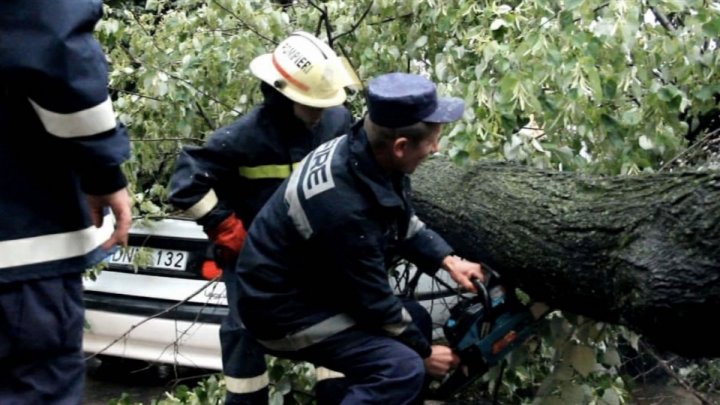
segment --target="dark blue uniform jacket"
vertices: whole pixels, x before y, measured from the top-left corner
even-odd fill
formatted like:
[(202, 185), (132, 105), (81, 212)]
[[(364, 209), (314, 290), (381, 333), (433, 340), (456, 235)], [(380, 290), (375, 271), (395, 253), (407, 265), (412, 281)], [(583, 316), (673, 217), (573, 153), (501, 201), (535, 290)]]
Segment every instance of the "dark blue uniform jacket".
[(263, 82), (261, 86), (266, 101), (238, 120), (212, 134), (205, 147), (187, 147), (181, 153), (176, 164), (176, 170), (172, 178), (170, 200), (177, 207), (185, 210), (188, 215), (206, 227), (213, 227), (234, 212), (248, 226), (258, 212), (276, 189), (290, 174), (304, 156), (323, 142), (347, 133), (351, 124), (351, 114), (343, 107), (334, 107), (325, 110), (321, 120), (312, 130), (307, 129), (293, 114), (291, 101)]
[(97, 247), (113, 233), (109, 216), (100, 229), (94, 227), (89, 218), (85, 194), (106, 194), (122, 188), (126, 183), (119, 166), (129, 156), (129, 143), (125, 129), (117, 124), (107, 89), (107, 70), (105, 56), (93, 34), (94, 25), (102, 15), (101, 1), (45, 1), (3, 0), (0, 7), (0, 283), (43, 278), (81, 271), (100, 260), (106, 253)]
[(380, 169), (369, 146), (365, 133), (360, 122), (349, 135), (325, 143), (308, 155), (284, 185), (280, 187), (254, 221), (238, 263), (240, 298), (237, 304), (242, 318), (249, 330), (268, 348), (283, 351), (299, 350), (355, 325), (396, 337), (414, 349), (424, 358), (430, 354), (430, 345), (412, 323), (400, 300), (394, 295), (388, 279), (387, 266), (397, 253), (423, 268), (436, 270), (452, 249), (438, 234), (426, 227), (414, 214), (409, 198), (409, 178), (404, 175), (389, 176)]

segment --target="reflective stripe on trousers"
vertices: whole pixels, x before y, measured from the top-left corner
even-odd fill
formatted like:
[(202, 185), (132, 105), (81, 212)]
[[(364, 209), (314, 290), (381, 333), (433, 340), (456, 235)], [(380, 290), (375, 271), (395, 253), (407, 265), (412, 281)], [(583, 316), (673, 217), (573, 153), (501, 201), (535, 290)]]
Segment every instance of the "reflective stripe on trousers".
[(316, 381), (318, 382), (330, 379), (340, 378), (344, 378), (345, 376), (344, 374), (324, 367), (316, 367), (315, 373), (316, 375)]
[(254, 377), (246, 378), (241, 378), (225, 376), (227, 391), (237, 394), (245, 394), (255, 392), (267, 387), (269, 384), (269, 377), (267, 371), (262, 374)]
[(346, 314), (338, 314), (291, 335), (279, 339), (269, 340), (258, 340), (259, 343), (269, 349), (279, 351), (298, 351), (321, 341), (331, 336), (350, 328), (355, 325), (355, 321), (351, 317)]

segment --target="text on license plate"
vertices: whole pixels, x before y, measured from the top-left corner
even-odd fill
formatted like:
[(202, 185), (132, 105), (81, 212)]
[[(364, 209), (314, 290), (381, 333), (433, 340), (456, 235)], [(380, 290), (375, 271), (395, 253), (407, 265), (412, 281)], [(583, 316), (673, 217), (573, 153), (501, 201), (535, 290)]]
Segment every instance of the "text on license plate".
[(182, 271), (186, 269), (188, 252), (176, 250), (148, 248), (142, 248), (130, 246), (126, 248), (117, 250), (108, 260), (110, 264), (133, 265), (136, 256), (140, 256), (137, 264), (141, 267), (147, 266), (148, 267), (175, 270)]

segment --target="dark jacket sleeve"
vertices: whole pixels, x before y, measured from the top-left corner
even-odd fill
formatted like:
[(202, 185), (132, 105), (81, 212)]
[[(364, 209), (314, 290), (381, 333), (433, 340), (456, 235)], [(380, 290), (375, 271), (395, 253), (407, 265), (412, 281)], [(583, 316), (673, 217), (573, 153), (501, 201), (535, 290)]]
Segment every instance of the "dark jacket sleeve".
[(117, 123), (107, 88), (107, 66), (104, 53), (93, 35), (94, 24), (102, 17), (102, 3), (98, 1), (64, 0), (49, 1), (29, 0), (9, 0), (0, 2), (0, 78), (15, 90), (25, 95), (47, 133), (64, 141), (67, 158), (77, 168), (84, 192), (103, 195), (121, 188), (127, 183), (120, 170), (120, 164), (129, 157), (129, 142), (125, 128)]
[[(427, 227), (425, 223), (416, 216), (412, 205), (412, 201), (408, 201), (409, 220), (407, 226), (407, 230), (403, 240), (399, 247), (399, 253), (404, 257), (414, 264), (422, 271), (428, 274), (432, 275), (439, 269), (444, 258), (453, 253), (453, 248), (437, 233), (433, 230)], [(407, 176), (404, 180), (405, 195), (410, 196), (411, 192), (410, 180)]]
[(176, 207), (185, 211), (187, 215), (194, 219), (206, 228), (213, 228), (233, 213), (223, 200), (218, 198), (218, 187), (222, 184), (238, 184), (231, 178), (238, 176), (237, 167), (228, 154), (229, 132), (225, 129), (221, 129), (210, 137), (206, 145), (202, 147), (187, 147), (182, 150), (178, 157), (175, 170), (171, 179), (169, 201)]
[(336, 136), (341, 136), (347, 134), (349, 134), (352, 126), (354, 124), (353, 117), (351, 113), (348, 109), (344, 108), (343, 109), (343, 123), (341, 133)]
[(359, 323), (379, 330), (399, 340), (414, 350), (424, 359), (431, 354), (430, 344), (414, 324), (410, 315), (405, 309), (401, 301), (393, 292), (389, 282), (380, 240), (383, 236), (382, 230), (374, 223), (364, 218), (357, 218), (354, 220), (346, 221), (332, 229), (327, 229), (318, 235), (321, 239), (321, 244), (328, 247), (332, 267), (337, 269), (336, 282), (346, 298), (346, 308), (350, 308), (349, 312)]
[(443, 259), (447, 256), (453, 253), (453, 249), (441, 236), (431, 229), (426, 226), (418, 217), (413, 215), (410, 221), (408, 234), (405, 240), (400, 244), (399, 249), (400, 254), (405, 258), (416, 265), (420, 270), (428, 274), (433, 275), (441, 266)]

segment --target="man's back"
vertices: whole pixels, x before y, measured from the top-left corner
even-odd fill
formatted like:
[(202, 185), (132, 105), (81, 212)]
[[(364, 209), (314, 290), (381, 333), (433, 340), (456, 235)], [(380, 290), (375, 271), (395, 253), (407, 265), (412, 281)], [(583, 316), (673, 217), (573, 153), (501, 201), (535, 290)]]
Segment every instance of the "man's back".
[[(404, 244), (412, 214), (406, 196), (394, 183), (402, 181), (404, 177), (392, 178), (381, 171), (372, 156), (363, 130), (357, 125), (351, 134), (323, 144), (306, 157), (296, 172), (279, 188), (260, 213), (253, 225), (238, 263), (238, 273), (241, 279), (239, 308), (244, 321), (260, 339), (274, 339), (319, 323), (334, 320), (336, 331), (358, 322), (380, 330), (393, 323), (402, 324), (402, 303), (393, 293), (388, 282), (387, 265)], [(449, 251), (444, 242), (437, 246), (425, 246), (430, 251)], [(266, 316), (269, 309), (277, 322), (267, 322)]]
[[(129, 141), (123, 126), (117, 123), (107, 89), (106, 57), (93, 36), (93, 27), (102, 14), (102, 2), (82, 0), (31, 1), (8, 0), (0, 2), (0, 164), (2, 197), (0, 201), (0, 373), (0, 404), (79, 404), (82, 400), (84, 380), (82, 341), (84, 315), (82, 273), (90, 266), (100, 261), (116, 243), (125, 244), (131, 220), (130, 199), (120, 165), (129, 156)], [(105, 208), (111, 208), (115, 224)]]
[(119, 167), (129, 154), (128, 137), (123, 127), (117, 124), (107, 92), (107, 74), (105, 56), (92, 35), (92, 26), (101, 16), (101, 4), (87, 1), (61, 1), (39, 4), (30, 1), (0, 2), (0, 130), (0, 171), (5, 174), (0, 180), (3, 195), (0, 208), (0, 283), (28, 280), (81, 271), (100, 260), (107, 252), (96, 249), (113, 231), (109, 217), (100, 236), (92, 225), (85, 194), (101, 195), (125, 187), (125, 180)]
[(437, 98), (435, 84), (417, 75), (397, 74), (382, 76), (372, 81), (368, 89), (368, 116), (345, 137), (322, 145), (308, 155), (297, 170), (273, 196), (253, 223), (247, 243), (237, 263), (238, 300), (229, 303), (240, 312), (248, 329), (271, 354), (314, 363), (344, 373), (348, 383), (343, 403), (413, 403), (419, 398), (426, 368), (431, 375), (442, 376), (459, 361), (448, 346), (431, 345), (411, 311), (393, 292), (388, 279), (387, 266), (390, 257), (398, 253), (424, 269), (445, 268), (457, 282), (472, 286), (469, 277), (482, 278), (479, 264), (466, 262), (451, 255), (452, 249), (440, 236), (425, 226), (413, 213), (407, 176), (428, 156), (437, 150), (442, 123), (457, 120), (462, 114), (462, 100)]
[[(317, 282), (321, 277), (332, 285), (333, 274), (328, 274), (328, 259), (335, 246), (328, 245), (322, 233), (333, 232), (344, 214), (353, 210), (347, 205), (359, 206), (364, 200), (350, 185), (353, 181), (343, 166), (347, 161), (347, 137), (343, 136), (322, 145), (318, 150), (323, 150), (327, 153), (312, 152), (303, 161), (295, 172), (274, 194), (258, 215), (251, 228), (253, 236), (248, 238), (241, 254), (239, 272), (244, 281), (241, 285), (242, 297), (253, 296), (253, 304), (240, 304), (243, 320), (249, 324), (253, 322), (252, 310), (260, 301), (265, 308), (270, 308), (285, 320), (282, 325), (266, 325), (269, 336), (280, 336), (286, 332), (331, 316), (342, 310), (342, 303), (335, 301), (334, 308), (325, 308), (322, 314), (302, 310), (306, 300), (321, 302), (337, 293), (335, 288), (327, 289), (326, 285)], [(323, 195), (305, 194), (303, 188), (311, 192), (332, 183), (332, 189)], [(252, 289), (255, 284), (263, 286), (262, 292)], [(312, 237), (316, 232), (321, 232), (321, 237)], [(306, 319), (307, 313), (312, 313), (311, 319)], [(329, 168), (333, 163), (336, 167), (334, 171)]]

